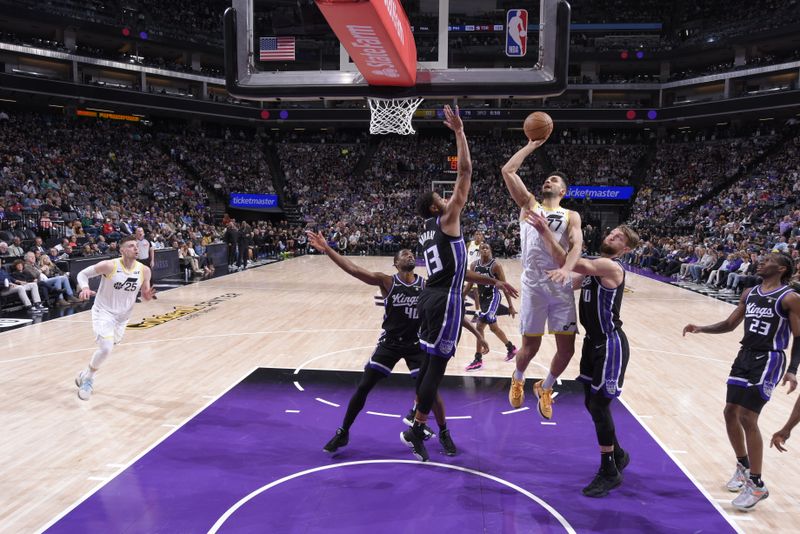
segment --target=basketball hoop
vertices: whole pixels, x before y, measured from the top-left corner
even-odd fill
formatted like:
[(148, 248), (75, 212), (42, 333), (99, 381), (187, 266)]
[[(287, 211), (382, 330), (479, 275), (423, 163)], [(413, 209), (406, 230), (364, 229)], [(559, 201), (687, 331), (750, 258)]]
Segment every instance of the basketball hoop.
[(381, 98), (367, 97), (371, 112), (370, 127), (370, 134), (377, 135), (394, 133), (402, 135), (408, 135), (416, 133), (411, 124), (413, 114), (424, 99), (420, 97), (387, 99)]

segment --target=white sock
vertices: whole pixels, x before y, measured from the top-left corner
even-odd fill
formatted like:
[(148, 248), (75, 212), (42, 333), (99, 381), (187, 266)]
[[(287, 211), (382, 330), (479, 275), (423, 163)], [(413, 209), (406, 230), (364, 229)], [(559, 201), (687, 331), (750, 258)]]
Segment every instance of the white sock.
[(85, 371), (83, 372), (83, 376), (84, 378), (93, 379), (95, 375), (96, 371), (91, 368), (92, 367), (87, 367)]
[(524, 381), (524, 373), (518, 370), (515, 370), (513, 374), (513, 378), (516, 380), (520, 381)]
[(553, 374), (548, 372), (548, 374), (543, 383), (542, 387), (545, 389), (552, 389), (555, 382), (556, 382), (556, 378), (552, 375)]

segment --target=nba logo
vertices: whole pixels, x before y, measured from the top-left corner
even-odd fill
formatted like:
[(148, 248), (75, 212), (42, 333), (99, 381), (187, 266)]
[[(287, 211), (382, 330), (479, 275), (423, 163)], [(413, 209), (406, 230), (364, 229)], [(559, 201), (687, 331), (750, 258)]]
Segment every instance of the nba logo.
[(506, 35), (506, 55), (510, 57), (524, 57), (527, 50), (527, 40), (528, 12), (524, 9), (514, 9), (507, 12)]

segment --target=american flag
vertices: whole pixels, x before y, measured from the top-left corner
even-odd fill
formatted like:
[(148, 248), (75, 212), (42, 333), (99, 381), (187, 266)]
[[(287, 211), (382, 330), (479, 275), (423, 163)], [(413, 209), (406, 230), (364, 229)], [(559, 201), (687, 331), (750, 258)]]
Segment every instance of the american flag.
[(295, 37), (261, 37), (259, 44), (259, 59), (262, 61), (295, 61)]

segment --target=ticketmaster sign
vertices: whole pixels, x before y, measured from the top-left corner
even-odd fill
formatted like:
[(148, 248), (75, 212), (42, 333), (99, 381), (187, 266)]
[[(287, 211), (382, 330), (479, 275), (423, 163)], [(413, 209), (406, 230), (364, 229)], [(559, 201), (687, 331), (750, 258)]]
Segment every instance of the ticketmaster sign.
[(589, 198), (595, 200), (627, 200), (631, 198), (634, 192), (634, 186), (570, 186), (566, 198)]
[(277, 195), (271, 194), (258, 194), (230, 193), (230, 207), (246, 209), (261, 209), (278, 208), (278, 199)]

